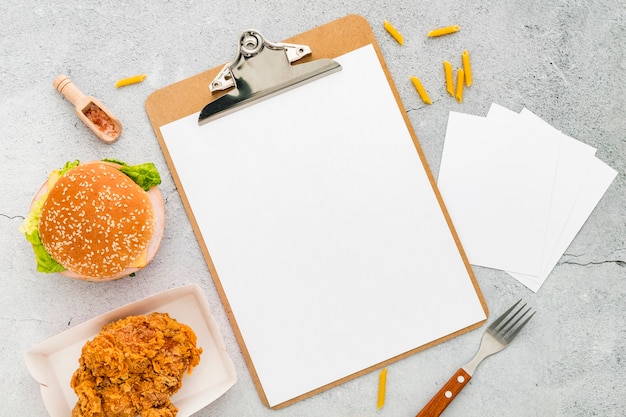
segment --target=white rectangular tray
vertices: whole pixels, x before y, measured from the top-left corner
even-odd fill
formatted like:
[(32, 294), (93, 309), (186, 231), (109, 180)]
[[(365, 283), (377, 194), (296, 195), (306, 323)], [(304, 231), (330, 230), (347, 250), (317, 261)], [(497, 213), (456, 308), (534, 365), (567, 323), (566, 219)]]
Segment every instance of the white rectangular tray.
[(51, 417), (68, 417), (78, 398), (70, 386), (70, 380), (77, 367), (83, 345), (99, 333), (103, 325), (131, 315), (144, 315), (153, 312), (167, 313), (176, 320), (191, 327), (197, 335), (197, 345), (203, 349), (199, 365), (193, 369), (193, 374), (184, 376), (182, 387), (171, 399), (174, 405), (179, 408), (178, 417), (187, 417), (209, 404), (226, 392), (236, 381), (236, 373), (231, 359), (226, 351), (222, 336), (211, 313), (207, 299), (198, 285), (187, 285), (158, 293), (136, 301), (89, 320), (51, 338), (34, 347), (26, 352), (26, 365), (32, 376), (39, 382), (44, 403)]

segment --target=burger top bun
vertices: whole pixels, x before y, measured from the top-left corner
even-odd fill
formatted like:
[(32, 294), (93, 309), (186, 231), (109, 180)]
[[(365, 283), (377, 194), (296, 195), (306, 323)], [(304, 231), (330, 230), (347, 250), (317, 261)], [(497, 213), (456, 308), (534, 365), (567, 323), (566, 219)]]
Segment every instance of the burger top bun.
[[(67, 171), (50, 189), (42, 209), (39, 225), (39, 231), (42, 243), (50, 255), (67, 270), (61, 273), (69, 277), (94, 281), (105, 281), (120, 278), (136, 271), (142, 267), (133, 267), (134, 262), (147, 251), (146, 264), (150, 262), (158, 249), (163, 234), (164, 222), (163, 201), (157, 187), (153, 187), (147, 193), (126, 175), (118, 170), (116, 164), (99, 161), (82, 164)], [(45, 183), (40, 193), (48, 191)]]

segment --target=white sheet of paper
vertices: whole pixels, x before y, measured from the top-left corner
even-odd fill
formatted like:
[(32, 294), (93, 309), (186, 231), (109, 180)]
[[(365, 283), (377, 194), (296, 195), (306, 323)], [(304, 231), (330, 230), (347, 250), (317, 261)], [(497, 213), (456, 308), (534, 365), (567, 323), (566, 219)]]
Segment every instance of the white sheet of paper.
[(524, 123), (536, 125), (536, 129), (543, 129), (545, 137), (552, 136), (561, 142), (552, 196), (552, 200), (546, 240), (544, 248), (544, 257), (542, 275), (557, 247), (559, 239), (566, 225), (567, 220), (581, 191), (581, 189), (595, 156), (596, 149), (564, 134), (548, 124), (527, 109), (523, 109), (520, 113), (520, 119)]
[[(577, 230), (581, 225), (572, 225), (570, 215), (579, 197), (583, 199), (588, 198), (583, 194), (581, 195), (583, 184), (586, 180), (592, 163), (596, 162), (595, 153), (596, 149), (564, 134), (524, 107), (518, 116), (523, 123), (531, 124), (544, 131), (546, 136), (551, 136), (561, 141), (561, 146), (557, 166), (549, 220), (548, 225), (541, 272), (535, 276), (506, 271), (512, 276), (517, 279), (536, 293), (544, 282), (562, 255), (565, 248), (561, 250), (562, 244), (562, 236), (571, 236), (571, 229)], [(599, 184), (601, 188), (607, 189), (603, 185)], [(571, 239), (567, 244), (571, 243)]]
[(507, 272), (532, 290), (537, 292), (543, 284), (552, 270), (556, 265), (595, 208), (606, 191), (617, 175), (617, 171), (612, 168), (597, 158), (593, 157), (589, 166), (575, 202), (572, 208), (568, 214), (566, 223), (558, 238), (555, 246), (547, 259), (542, 272), (539, 276), (531, 276)]
[[(595, 157), (595, 149), (562, 133), (527, 109), (517, 113), (493, 103), (486, 118), (451, 113), (438, 183), (471, 263), (504, 270), (532, 290), (537, 292), (612, 182), (616, 175), (615, 171)], [(524, 223), (520, 223), (522, 212), (530, 207), (525, 202), (534, 200), (548, 210), (547, 223), (543, 211), (538, 211)], [(508, 195), (501, 190), (509, 184), (522, 184), (525, 180), (524, 193), (517, 196)], [(539, 262), (533, 273), (529, 264), (525, 273), (518, 262), (517, 270), (510, 257), (519, 257), (519, 262)], [(494, 230), (509, 235), (499, 237), (498, 246), (505, 238), (506, 246), (494, 247)], [(543, 175), (524, 178), (528, 169), (534, 170), (536, 165)], [(535, 187), (543, 176), (545, 184), (550, 186), (548, 200), (545, 187)], [(550, 176), (548, 166), (554, 163), (554, 176)], [(519, 152), (515, 145), (524, 146), (525, 152)], [(513, 147), (504, 149), (497, 147), (503, 144)], [(488, 158), (497, 159), (496, 163), (489, 163)], [(490, 143), (488, 139), (497, 140), (498, 144)], [(503, 250), (513, 247), (512, 253)], [(519, 246), (508, 246), (511, 241)], [(510, 262), (509, 268), (501, 267)], [(497, 198), (509, 200), (497, 202)]]
[(204, 241), (211, 257), (270, 406), (277, 405), (486, 319), (484, 311), (372, 46), (369, 45), (338, 58), (343, 70), (199, 127), (196, 114), (161, 127), (161, 132)]
[(487, 118), (454, 112), (450, 112), (438, 179), (438, 185), (470, 262), (475, 265), (535, 275), (541, 270), (546, 228), (550, 212), (552, 191), (559, 152), (559, 141), (545, 140), (529, 127), (517, 122), (513, 127), (508, 117)]

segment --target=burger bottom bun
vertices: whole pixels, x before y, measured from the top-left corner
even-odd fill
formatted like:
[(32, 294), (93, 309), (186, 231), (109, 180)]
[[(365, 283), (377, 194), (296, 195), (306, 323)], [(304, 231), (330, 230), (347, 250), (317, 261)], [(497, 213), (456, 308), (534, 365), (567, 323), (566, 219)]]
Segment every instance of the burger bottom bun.
[[(152, 237), (147, 246), (147, 253), (146, 266), (153, 260), (160, 246), (164, 234), (165, 220), (165, 212), (163, 199), (160, 191), (157, 187), (153, 187), (147, 192), (153, 207), (155, 215), (155, 228)], [(68, 270), (59, 273), (70, 278), (96, 282), (110, 281), (125, 277), (142, 269), (137, 267), (129, 267), (112, 276), (101, 278), (87, 277)], [(46, 181), (32, 200), (31, 207), (41, 198), (45, 195), (48, 190)]]

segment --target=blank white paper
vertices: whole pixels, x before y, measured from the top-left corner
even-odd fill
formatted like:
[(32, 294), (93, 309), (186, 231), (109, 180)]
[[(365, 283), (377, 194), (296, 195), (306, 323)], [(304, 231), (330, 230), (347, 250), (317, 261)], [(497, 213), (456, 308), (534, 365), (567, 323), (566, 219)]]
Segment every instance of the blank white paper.
[(562, 231), (555, 247), (547, 260), (545, 268), (539, 276), (527, 276), (518, 274), (508, 273), (534, 291), (537, 292), (543, 284), (550, 273), (585, 223), (617, 175), (616, 171), (605, 163), (594, 157), (591, 162), (590, 167), (584, 180), (578, 197), (573, 207), (568, 216), (566, 225)]
[(526, 109), (517, 113), (493, 103), (486, 118), (452, 112), (450, 115), (438, 181), (439, 186), (469, 259), (472, 264), (504, 270), (532, 290), (537, 292), (616, 176), (617, 172), (595, 157), (595, 149), (562, 133)]
[(511, 126), (510, 121), (503, 118), (488, 118), (454, 112), (450, 112), (438, 179), (439, 188), (470, 262), (475, 265), (535, 275), (541, 270), (546, 228), (550, 212), (552, 190), (559, 151), (559, 142), (547, 141), (523, 125)]
[(160, 128), (196, 222), (211, 257), (268, 402), (275, 406), (484, 320), (486, 316), (467, 269), (460, 254), (372, 45), (367, 46), (338, 58), (343, 70), (199, 127), (196, 113)]
[(533, 276), (506, 271), (512, 276), (535, 292), (538, 291), (582, 227), (617, 175), (616, 171), (595, 156), (596, 149), (564, 134), (553, 127), (528, 110), (524, 108), (519, 115), (529, 122), (542, 125), (546, 131), (563, 139), (557, 170), (549, 228), (549, 232), (546, 245), (542, 270), (538, 275)]
[[(518, 116), (521, 122), (533, 125), (536, 129), (543, 130), (545, 136), (549, 136), (561, 141), (561, 145), (556, 170), (549, 221), (546, 231), (546, 237), (541, 271), (536, 275), (528, 275), (507, 271), (512, 276), (532, 290), (536, 292), (545, 281), (552, 270), (575, 235), (571, 235), (573, 230), (578, 231), (582, 224), (577, 224), (572, 221), (577, 215), (570, 216), (576, 205), (587, 198), (588, 189), (582, 189), (588, 177), (593, 178), (595, 170), (590, 173), (593, 164), (598, 162), (595, 153), (596, 149), (564, 134), (524, 107)], [(598, 184), (603, 191), (601, 195), (605, 192), (606, 186)], [(567, 245), (563, 248), (564, 237), (567, 241)]]

